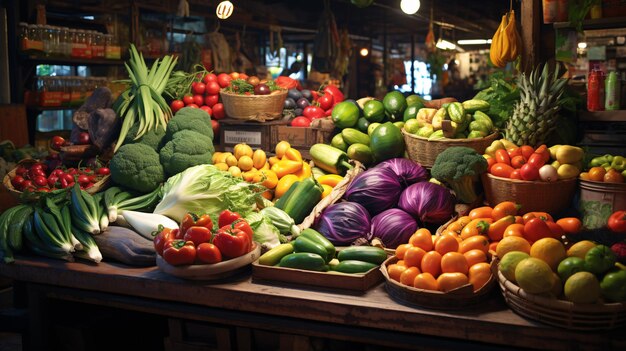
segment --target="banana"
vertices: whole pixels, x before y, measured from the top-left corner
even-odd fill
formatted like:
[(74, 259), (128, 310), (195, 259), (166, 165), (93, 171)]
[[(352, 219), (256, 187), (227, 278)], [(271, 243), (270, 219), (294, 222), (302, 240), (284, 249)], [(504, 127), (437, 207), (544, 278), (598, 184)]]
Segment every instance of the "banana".
[(23, 228), (26, 222), (32, 217), (33, 210), (32, 206), (24, 205), (21, 209), (16, 212), (12, 221), (9, 225), (8, 230), (8, 243), (10, 248), (16, 251), (22, 250), (23, 244)]

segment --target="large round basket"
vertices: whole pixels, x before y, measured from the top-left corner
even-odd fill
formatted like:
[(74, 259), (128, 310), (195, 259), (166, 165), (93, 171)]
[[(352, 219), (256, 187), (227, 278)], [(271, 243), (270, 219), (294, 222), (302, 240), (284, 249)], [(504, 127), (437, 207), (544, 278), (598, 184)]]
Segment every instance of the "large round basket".
[(626, 324), (626, 303), (618, 303), (577, 304), (567, 301), (545, 296), (526, 293), (523, 289), (506, 279), (503, 274), (498, 271), (498, 282), (505, 300), (511, 309), (522, 316), (550, 325), (567, 329), (591, 331), (612, 329)]
[[(39, 200), (39, 192), (23, 192), (16, 189), (12, 186), (11, 180), (16, 174), (17, 168), (20, 166), (24, 166), (28, 167), (34, 163), (39, 161), (32, 159), (26, 159), (19, 162), (17, 166), (8, 173), (7, 173), (3, 179), (3, 185), (11, 195), (13, 195), (18, 201), (23, 203), (28, 202), (33, 202)], [(94, 194), (108, 187), (110, 180), (110, 175), (106, 175), (97, 182), (90, 187), (84, 190), (90, 194)], [(60, 189), (56, 191), (62, 191)]]
[(493, 133), (483, 138), (461, 139), (451, 139), (445, 138), (433, 140), (428, 140), (428, 138), (422, 137), (409, 133), (402, 129), (402, 133), (404, 138), (408, 155), (410, 159), (419, 163), (423, 166), (429, 168), (433, 166), (438, 155), (443, 151), (449, 147), (458, 146), (464, 146), (476, 150), (479, 154), (483, 154), (486, 148), (490, 146), (492, 142), (498, 138), (499, 134), (498, 132)]
[(520, 214), (524, 214), (528, 212), (541, 211), (551, 213), (558, 213), (570, 207), (572, 200), (577, 188), (577, 179), (575, 178), (552, 182), (534, 181), (525, 181), (494, 176), (488, 173), (484, 173), (481, 177), (486, 199), (490, 206), (494, 206), (503, 201), (513, 201), (522, 206), (518, 212)]
[(287, 90), (276, 90), (268, 95), (242, 95), (222, 90), (220, 96), (223, 103), (226, 115), (231, 118), (246, 120), (269, 120), (276, 119), (281, 117), (284, 103), (287, 96)]
[(446, 292), (426, 290), (410, 287), (390, 278), (386, 267), (397, 262), (398, 258), (394, 255), (387, 259), (381, 266), (381, 270), (386, 281), (386, 289), (389, 294), (394, 300), (413, 306), (432, 309), (449, 310), (456, 310), (469, 307), (474, 304), (484, 301), (486, 295), (491, 292), (496, 283), (496, 278), (492, 275), (490, 279), (478, 290), (474, 292), (472, 284), (467, 284), (456, 289)]

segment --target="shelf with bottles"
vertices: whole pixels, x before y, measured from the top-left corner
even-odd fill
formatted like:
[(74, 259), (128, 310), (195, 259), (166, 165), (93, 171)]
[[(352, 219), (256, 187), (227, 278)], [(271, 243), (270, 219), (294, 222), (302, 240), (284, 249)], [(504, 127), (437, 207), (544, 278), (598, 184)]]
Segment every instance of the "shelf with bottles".
[(36, 81), (35, 90), (27, 90), (25, 93), (25, 104), (31, 110), (39, 111), (62, 110), (71, 110), (80, 106), (93, 92), (96, 88), (104, 86), (108, 87), (112, 91), (112, 95), (115, 99), (126, 87), (121, 82), (104, 77), (55, 76), (39, 76)]
[(579, 116), (579, 120), (582, 122), (626, 122), (626, 110), (612, 110), (608, 111), (604, 110), (605, 111), (580, 111)]

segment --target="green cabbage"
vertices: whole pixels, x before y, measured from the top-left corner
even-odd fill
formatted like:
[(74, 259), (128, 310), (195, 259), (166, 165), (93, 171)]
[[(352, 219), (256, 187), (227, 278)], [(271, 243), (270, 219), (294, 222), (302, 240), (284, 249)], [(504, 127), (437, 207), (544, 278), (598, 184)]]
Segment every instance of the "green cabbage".
[(268, 250), (280, 244), (280, 233), (277, 227), (273, 225), (272, 221), (269, 218), (258, 212), (253, 212), (246, 216), (245, 219), (249, 224), (254, 231), (253, 240), (259, 243)]
[(232, 176), (227, 172), (221, 171), (212, 165), (197, 165), (189, 168), (169, 178), (163, 187), (163, 196), (161, 202), (156, 206), (154, 213), (162, 214), (180, 222), (186, 213), (209, 214), (213, 220), (214, 226), (216, 228), (219, 215), (225, 209), (240, 213), (244, 217), (255, 210), (257, 198), (261, 196), (259, 190), (259, 185), (251, 184)]

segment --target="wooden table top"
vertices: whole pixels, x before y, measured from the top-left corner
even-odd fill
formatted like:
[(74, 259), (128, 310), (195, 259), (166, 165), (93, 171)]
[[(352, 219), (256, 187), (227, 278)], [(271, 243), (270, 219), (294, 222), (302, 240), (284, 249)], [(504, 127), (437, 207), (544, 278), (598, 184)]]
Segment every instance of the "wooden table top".
[(139, 297), (247, 312), (304, 319), (314, 321), (333, 323), (356, 327), (362, 327), (482, 342), (510, 346), (556, 350), (579, 349), (626, 350), (626, 327), (611, 331), (591, 332), (572, 331), (548, 326), (528, 320), (516, 314), (507, 307), (498, 291), (488, 295), (484, 303), (467, 309), (452, 311), (429, 310), (401, 304), (388, 295), (382, 283), (364, 293), (308, 287), (300, 287), (278, 283), (254, 282), (249, 274), (243, 274), (217, 282), (203, 282), (183, 280), (163, 273), (157, 267), (137, 268), (115, 263), (73, 263), (36, 257), (18, 257), (13, 264), (0, 264), (0, 274), (19, 281)]

